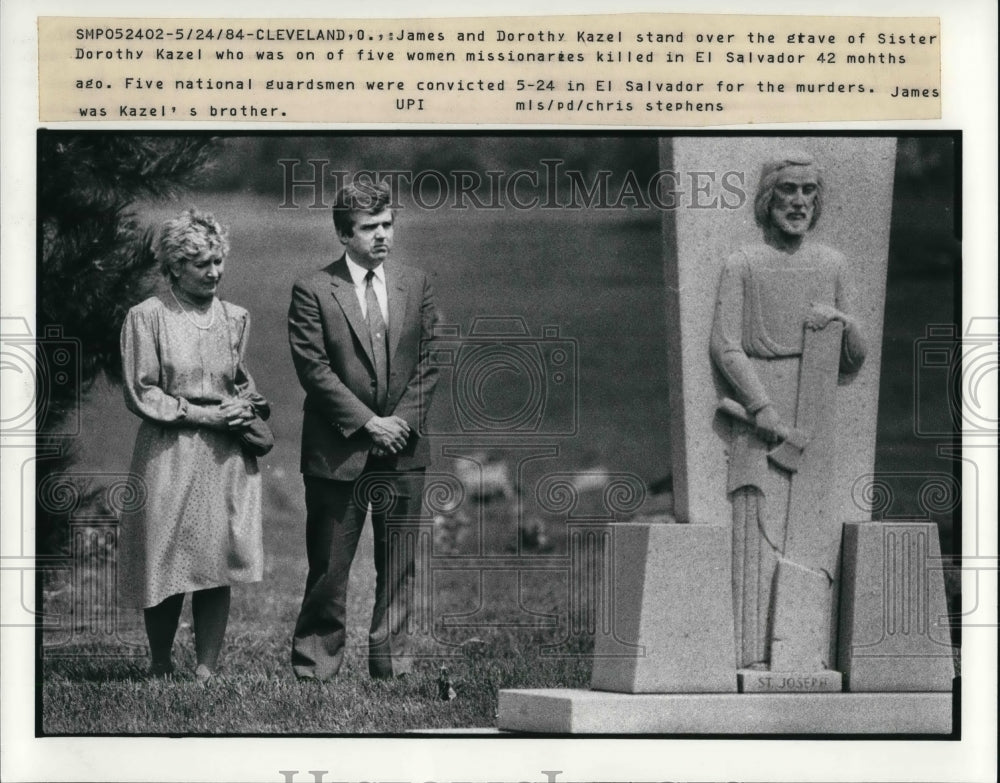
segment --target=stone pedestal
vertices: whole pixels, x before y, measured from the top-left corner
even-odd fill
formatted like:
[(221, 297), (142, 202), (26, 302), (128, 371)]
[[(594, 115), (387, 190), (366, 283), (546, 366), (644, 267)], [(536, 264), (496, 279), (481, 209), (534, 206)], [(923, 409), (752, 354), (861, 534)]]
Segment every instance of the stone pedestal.
[(829, 734), (878, 735), (907, 734), (949, 734), (952, 730), (952, 694), (938, 693), (910, 693), (718, 694), (618, 694), (572, 689), (542, 689), (534, 690), (500, 690), (498, 728), (513, 732), (555, 734), (705, 734), (722, 735)]
[(735, 692), (736, 686), (732, 604), (730, 596), (730, 534), (727, 527), (634, 523), (612, 525), (614, 547), (613, 604), (615, 608), (614, 637), (596, 637), (591, 687), (600, 690), (631, 693), (672, 693)]
[(855, 692), (910, 691), (951, 691), (954, 669), (937, 527), (931, 522), (855, 523), (844, 525), (839, 665), (845, 677), (847, 690)]

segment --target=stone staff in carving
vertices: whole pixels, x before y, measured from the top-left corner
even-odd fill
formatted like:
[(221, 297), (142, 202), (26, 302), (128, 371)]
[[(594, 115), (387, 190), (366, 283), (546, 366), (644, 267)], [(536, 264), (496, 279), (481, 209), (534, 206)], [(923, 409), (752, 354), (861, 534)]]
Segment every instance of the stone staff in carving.
[(712, 361), (727, 383), (729, 395), (719, 408), (734, 425), (729, 452), (728, 490), (733, 506), (733, 573), (737, 656), (739, 668), (812, 672), (832, 668), (831, 610), (842, 520), (830, 518), (824, 500), (832, 466), (837, 378), (857, 372), (864, 360), (865, 346), (860, 326), (852, 316), (847, 265), (843, 254), (808, 237), (821, 215), (824, 195), (821, 171), (811, 154), (794, 153), (764, 163), (754, 205), (755, 222), (763, 229), (763, 242), (740, 249), (726, 261), (719, 288), (710, 347)]

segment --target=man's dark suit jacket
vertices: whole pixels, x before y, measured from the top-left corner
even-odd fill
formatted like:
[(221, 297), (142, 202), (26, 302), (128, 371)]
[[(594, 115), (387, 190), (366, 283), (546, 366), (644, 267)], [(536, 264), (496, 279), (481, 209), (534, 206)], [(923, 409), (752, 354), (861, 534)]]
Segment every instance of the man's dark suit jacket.
[(344, 255), (338, 261), (295, 283), (288, 318), (289, 338), (295, 369), (306, 393), (301, 450), (301, 470), (303, 475), (345, 481), (357, 479), (364, 469), (373, 442), (363, 426), (374, 415), (396, 415), (407, 421), (413, 433), (404, 449), (395, 458), (395, 469), (406, 470), (427, 466), (431, 458), (427, 440), (419, 435), (438, 373), (429, 361), (430, 345), (436, 318), (432, 287), (424, 273), (391, 260), (384, 262), (388, 303), (388, 390), (385, 410), (377, 411), (374, 365), (368, 331)]

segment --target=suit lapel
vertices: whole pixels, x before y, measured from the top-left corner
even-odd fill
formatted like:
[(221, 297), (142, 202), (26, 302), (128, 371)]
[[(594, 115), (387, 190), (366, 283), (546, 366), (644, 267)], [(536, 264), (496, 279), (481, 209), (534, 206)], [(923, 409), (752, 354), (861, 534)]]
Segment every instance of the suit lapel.
[(407, 307), (407, 292), (403, 276), (396, 265), (385, 262), (385, 267), (388, 304), (389, 360), (391, 364), (400, 340)]
[(345, 256), (343, 256), (330, 267), (332, 291), (334, 297), (340, 306), (348, 323), (354, 332), (368, 359), (374, 367), (374, 358), (371, 347), (367, 324), (363, 316), (354, 285), (348, 269)]

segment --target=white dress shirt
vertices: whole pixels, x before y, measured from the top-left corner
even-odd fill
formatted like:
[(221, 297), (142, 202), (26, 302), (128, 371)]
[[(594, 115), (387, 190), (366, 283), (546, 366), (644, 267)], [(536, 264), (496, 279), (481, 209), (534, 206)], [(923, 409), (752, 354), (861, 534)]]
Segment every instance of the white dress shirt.
[[(345, 253), (346, 262), (352, 279), (363, 316), (367, 319), (366, 284), (367, 269), (353, 261), (349, 255)], [(372, 283), (384, 322), (388, 327), (388, 315), (387, 294), (384, 264), (380, 264), (374, 271)]]

